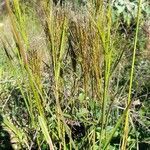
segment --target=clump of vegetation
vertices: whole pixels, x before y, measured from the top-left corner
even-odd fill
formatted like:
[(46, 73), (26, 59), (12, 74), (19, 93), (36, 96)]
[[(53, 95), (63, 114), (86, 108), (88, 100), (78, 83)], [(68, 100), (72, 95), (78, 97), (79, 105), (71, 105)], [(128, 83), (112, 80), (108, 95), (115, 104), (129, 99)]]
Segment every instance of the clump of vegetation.
[[(149, 57), (145, 57), (144, 50), (146, 42), (142, 27), (144, 20), (141, 19), (142, 14), (141, 7), (143, 1), (139, 0), (136, 6), (136, 16), (129, 16), (135, 19), (131, 24), (127, 18), (117, 15), (118, 11), (122, 12), (124, 17), (124, 11), (128, 6), (119, 6), (120, 2), (114, 5), (110, 2), (96, 1), (91, 0), (88, 2), (84, 1), (68, 2), (47, 0), (39, 1), (24, 1), (14, 0), (11, 4), (6, 0), (6, 6), (10, 31), (3, 26), (3, 32), (1, 38), (1, 49), (0, 53), (3, 53), (3, 59), (0, 60), (3, 64), (0, 68), (1, 85), (0, 90), (1, 115), (3, 119), (0, 120), (0, 127), (8, 130), (10, 134), (9, 141), (15, 149), (52, 149), (91, 149), (95, 150), (102, 149), (149, 149), (150, 145), (149, 113), (149, 108), (148, 104), (150, 99), (149, 72), (150, 74), (149, 61)], [(3, 141), (1, 149), (6, 149)]]

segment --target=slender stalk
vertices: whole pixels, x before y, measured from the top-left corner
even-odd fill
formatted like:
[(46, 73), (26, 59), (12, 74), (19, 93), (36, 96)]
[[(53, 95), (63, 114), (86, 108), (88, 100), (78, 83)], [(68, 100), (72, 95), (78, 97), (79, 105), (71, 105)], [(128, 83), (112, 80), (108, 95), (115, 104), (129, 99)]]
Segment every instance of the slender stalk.
[(11, 11), (10, 5), (8, 0), (6, 0), (6, 5), (8, 12), (11, 22), (12, 31), (16, 41), (17, 46), (18, 46), (19, 55), (23, 61), (24, 65), (26, 66), (28, 62), (27, 60), (27, 56), (24, 49), (22, 44), (21, 41), (19, 34), (18, 34), (16, 25), (14, 21), (12, 10)]
[[(105, 130), (106, 112), (106, 108), (108, 101), (108, 95), (109, 81), (110, 75), (111, 59), (112, 50), (111, 47), (111, 34), (110, 36), (111, 30), (111, 7), (109, 3), (107, 17), (108, 21), (107, 28), (107, 32), (105, 42), (103, 43), (104, 47), (104, 68), (105, 66), (104, 75), (104, 88), (103, 97), (102, 108), (101, 125), (100, 144), (103, 138), (104, 140), (105, 138)], [(101, 144), (100, 147), (102, 146)]]
[[(142, 0), (139, 0), (138, 9), (137, 18), (136, 22), (137, 20), (136, 30), (134, 44), (133, 54), (132, 63), (130, 78), (129, 90), (128, 95), (127, 106), (131, 101), (131, 95), (132, 89), (133, 79), (134, 71), (134, 67), (136, 56), (136, 52), (137, 44), (138, 36), (139, 26), (140, 20), (141, 8)], [(121, 147), (121, 150), (126, 150), (127, 142), (128, 138), (128, 134), (129, 130), (128, 131), (129, 125), (129, 116), (130, 110), (128, 110), (126, 114), (125, 122), (124, 131), (123, 139)]]

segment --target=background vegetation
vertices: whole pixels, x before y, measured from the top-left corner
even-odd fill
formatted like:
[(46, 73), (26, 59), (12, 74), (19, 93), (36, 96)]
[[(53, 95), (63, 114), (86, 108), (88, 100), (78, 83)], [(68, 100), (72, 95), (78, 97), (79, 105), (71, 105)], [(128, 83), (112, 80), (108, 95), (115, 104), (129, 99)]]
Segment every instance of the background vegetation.
[(150, 150), (150, 59), (150, 5), (148, 0), (133, 0), (128, 2), (120, 0), (113, 1), (93, 0), (59, 1), (43, 0), (39, 1), (33, 0), (14, 0), (10, 2), (6, 0), (5, 5), (1, 5), (0, 42), (0, 145), (0, 149), (31, 149), (40, 149), (44, 150), (49, 149), (56, 149), (60, 150), (75, 149), (95, 150), (104, 149), (124, 150), (128, 149), (137, 150)]

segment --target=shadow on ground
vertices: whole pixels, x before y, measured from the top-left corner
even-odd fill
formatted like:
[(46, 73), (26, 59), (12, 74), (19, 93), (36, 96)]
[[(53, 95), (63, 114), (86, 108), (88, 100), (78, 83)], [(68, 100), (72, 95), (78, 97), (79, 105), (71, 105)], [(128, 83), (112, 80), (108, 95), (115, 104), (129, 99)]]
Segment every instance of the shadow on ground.
[(3, 118), (0, 114), (0, 150), (13, 150), (13, 148), (11, 144), (10, 138), (10, 134), (2, 127)]

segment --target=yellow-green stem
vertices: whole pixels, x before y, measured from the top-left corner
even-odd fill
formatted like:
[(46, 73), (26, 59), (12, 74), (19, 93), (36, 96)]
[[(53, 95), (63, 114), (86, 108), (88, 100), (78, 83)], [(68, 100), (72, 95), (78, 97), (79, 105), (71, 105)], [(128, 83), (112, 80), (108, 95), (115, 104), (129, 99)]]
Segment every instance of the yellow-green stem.
[[(129, 91), (128, 96), (127, 105), (130, 103), (131, 99), (132, 86), (133, 80), (134, 71), (134, 67), (136, 56), (136, 52), (137, 44), (138, 36), (139, 26), (140, 20), (141, 6), (142, 0), (139, 0), (138, 8), (137, 19), (136, 31), (135, 35), (134, 46), (133, 53), (132, 64), (130, 78)], [(122, 143), (121, 150), (126, 150), (127, 142), (128, 138), (128, 134), (129, 130), (128, 132), (129, 124), (129, 116), (130, 110), (128, 110), (126, 114), (125, 121), (124, 132), (123, 139)]]

